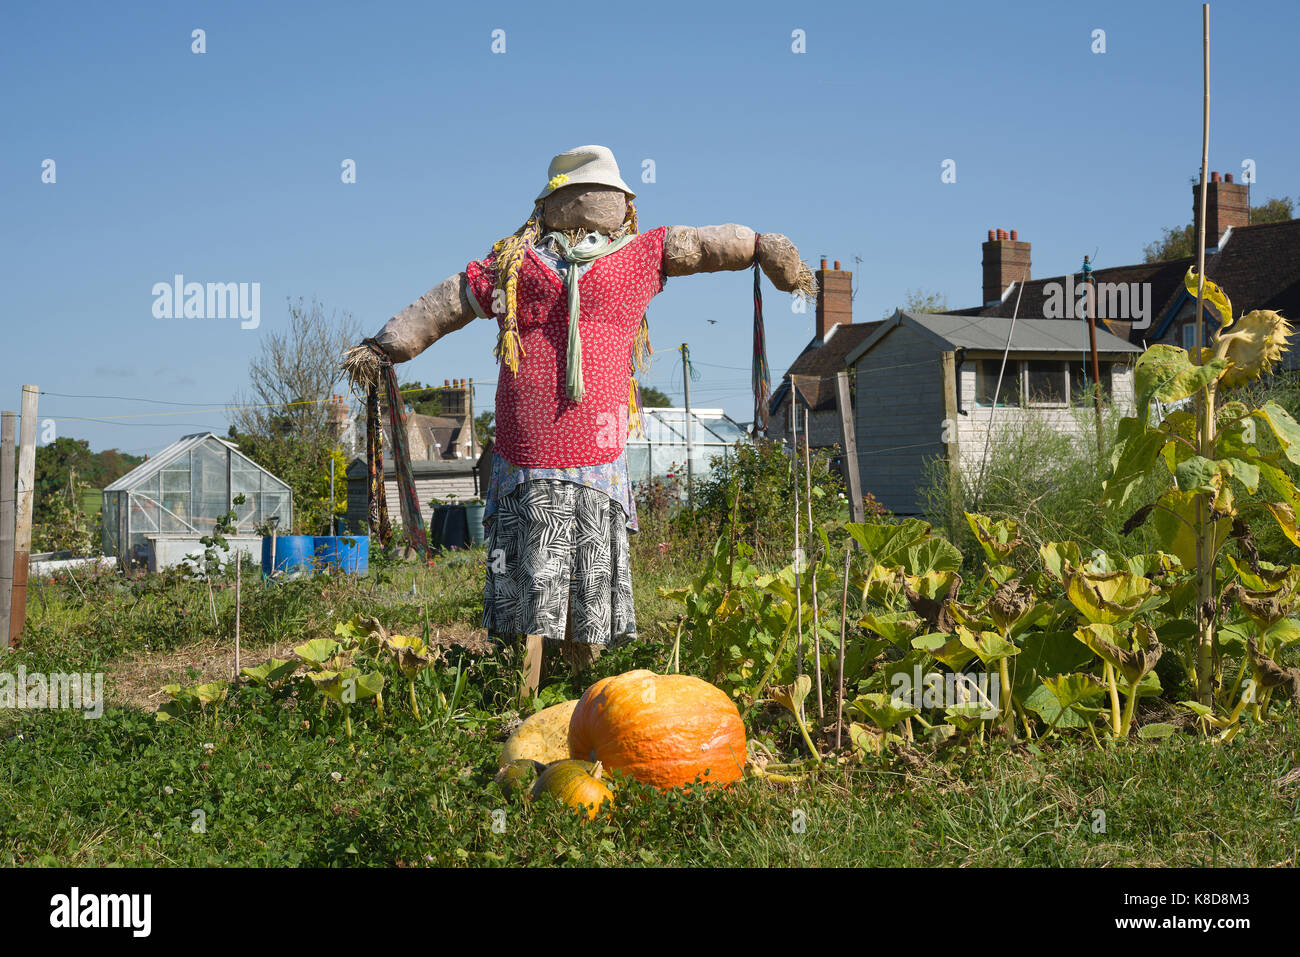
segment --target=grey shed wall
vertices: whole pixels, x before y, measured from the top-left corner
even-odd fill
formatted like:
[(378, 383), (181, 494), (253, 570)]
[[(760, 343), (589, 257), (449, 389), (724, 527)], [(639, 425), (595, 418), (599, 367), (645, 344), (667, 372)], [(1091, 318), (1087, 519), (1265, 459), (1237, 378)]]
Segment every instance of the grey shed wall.
[(944, 418), (941, 347), (901, 325), (888, 333), (876, 346), (859, 358), (855, 366), (856, 388), (855, 430), (863, 495), (869, 492), (887, 508), (900, 515), (916, 515), (922, 511), (918, 493), (925, 477), (925, 461), (945, 453), (942, 441), (942, 424)]

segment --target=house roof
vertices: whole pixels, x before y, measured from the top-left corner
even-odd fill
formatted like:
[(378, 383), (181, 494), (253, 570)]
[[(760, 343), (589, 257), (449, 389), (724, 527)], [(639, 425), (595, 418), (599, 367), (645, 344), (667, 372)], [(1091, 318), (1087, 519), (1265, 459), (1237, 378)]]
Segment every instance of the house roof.
[(883, 322), (877, 322), (841, 324), (833, 326), (826, 340), (814, 337), (792, 363), (782, 381), (769, 400), (769, 414), (774, 414), (787, 399), (790, 389), (790, 376), (801, 378), (797, 386), (812, 412), (834, 408), (836, 403), (834, 375), (846, 366), (845, 357), (866, 339)]
[[(900, 310), (890, 319), (879, 324), (872, 334), (846, 357), (846, 364), (853, 364), (895, 328), (906, 327), (930, 339), (939, 348), (1000, 352), (1007, 348), (1014, 353), (1077, 353), (1087, 346), (1086, 330), (1078, 320), (1070, 321), (1020, 318), (1014, 321), (994, 316), (977, 316), (950, 314), (905, 313)], [(1139, 348), (1103, 329), (1097, 329), (1097, 345), (1099, 354), (1128, 354), (1140, 352)]]
[[(471, 475), (476, 469), (479, 460), (471, 458), (427, 460), (413, 460), (410, 462), (413, 479), (440, 478)], [(365, 456), (357, 456), (349, 464), (345, 473), (348, 479), (365, 477), (368, 473)], [(384, 476), (390, 478), (395, 475), (395, 458), (387, 453), (384, 457)]]
[[(1300, 218), (1285, 221), (1236, 227), (1217, 239), (1219, 246), (1206, 252), (1206, 275), (1220, 286), (1231, 299), (1238, 314), (1255, 309), (1274, 309), (1293, 319), (1300, 317)], [(1171, 260), (1098, 269), (1092, 273), (1098, 283), (1150, 282), (1151, 286), (1151, 327), (1134, 329), (1131, 322), (1105, 320), (1105, 327), (1134, 343), (1153, 342), (1163, 337), (1182, 304), (1189, 299), (1182, 281), (1194, 258), (1188, 257)], [(1022, 286), (1014, 282), (1000, 303), (951, 311), (951, 315), (1011, 317), (1020, 296), (1018, 317), (1044, 318), (1048, 283), (1066, 284), (1066, 275), (1031, 280)], [(1288, 364), (1293, 366), (1298, 359), (1293, 349)]]
[(105, 487), (103, 491), (122, 491), (134, 488), (183, 454), (200, 445), (210, 438), (226, 446), (246, 459), (238, 450), (237, 446), (211, 432), (202, 432), (187, 435), (166, 447), (116, 480)]

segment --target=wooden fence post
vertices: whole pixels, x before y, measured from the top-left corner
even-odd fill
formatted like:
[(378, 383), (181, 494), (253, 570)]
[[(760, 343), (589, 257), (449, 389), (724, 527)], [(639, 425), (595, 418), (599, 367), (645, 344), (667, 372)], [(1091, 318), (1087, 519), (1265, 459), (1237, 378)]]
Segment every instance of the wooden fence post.
[(17, 413), (13, 411), (3, 411), (0, 415), (0, 635), (7, 647), (11, 615), (14, 562), (15, 528), (15, 441)]
[(855, 428), (849, 390), (848, 369), (838, 371), (836, 378), (836, 397), (840, 423), (850, 506), (851, 521), (861, 523), (865, 521), (865, 509), (860, 479), (859, 464), (856, 445)]
[(33, 519), (36, 425), (38, 390), (37, 385), (24, 385), (22, 391), (21, 428), (17, 460), (17, 491), (11, 617), (9, 622), (8, 639), (11, 647), (18, 647), (24, 629)]
[(941, 424), (941, 437), (944, 441), (948, 481), (949, 513), (949, 535), (955, 537), (959, 535), (961, 512), (961, 468), (958, 437), (959, 407), (955, 355), (954, 351), (943, 351), (941, 355), (941, 369), (944, 409), (944, 420)]

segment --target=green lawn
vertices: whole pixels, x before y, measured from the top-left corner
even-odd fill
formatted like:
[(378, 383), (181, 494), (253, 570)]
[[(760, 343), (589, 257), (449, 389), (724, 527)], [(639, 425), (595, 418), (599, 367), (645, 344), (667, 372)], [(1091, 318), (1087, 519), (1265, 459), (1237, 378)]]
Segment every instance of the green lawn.
[[(1246, 732), (1229, 745), (1215, 745), (1191, 734), (1099, 747), (1084, 735), (1034, 748), (1000, 742), (967, 751), (918, 752), (906, 762), (865, 758), (789, 786), (751, 778), (726, 791), (660, 794), (623, 781), (614, 813), (587, 825), (549, 799), (531, 806), (502, 797), (493, 782), (511, 680), (509, 656), (456, 653), (417, 687), (427, 720), (415, 721), (401, 688), (390, 687), (382, 722), (368, 703), (354, 706), (355, 750), (350, 749), (334, 709), (323, 719), (317, 701), (275, 700), (265, 689), (243, 687), (219, 711), (184, 723), (157, 724), (150, 710), (164, 681), (211, 679), (229, 667), (233, 595), (218, 589), (214, 626), (206, 586), (153, 578), (132, 585), (107, 577), (73, 586), (48, 586), (31, 600), (25, 649), (4, 657), (0, 670), (107, 670), (110, 707), (99, 721), (70, 712), (0, 713), (0, 865), (347, 865), (906, 865), (910, 866), (1295, 865), (1300, 851), (1300, 729), (1294, 717)], [(380, 616), (393, 630), (419, 633), (426, 616), (434, 633), (467, 629), (477, 615), (481, 555), (472, 554), (359, 582), (308, 582), (247, 588), (241, 617), (246, 664), (332, 630), (332, 623), (359, 610)], [(602, 658), (591, 678), (639, 667), (663, 670), (668, 650), (663, 640), (675, 610), (653, 588), (684, 578), (667, 557), (639, 556), (638, 610), (645, 641)], [(791, 731), (767, 715), (756, 730), (773, 748), (794, 755)], [(438, 707), (439, 693), (449, 698), (457, 662), (469, 668), (469, 683), (453, 714)], [(553, 679), (543, 694), (547, 701), (575, 696), (586, 682)]]

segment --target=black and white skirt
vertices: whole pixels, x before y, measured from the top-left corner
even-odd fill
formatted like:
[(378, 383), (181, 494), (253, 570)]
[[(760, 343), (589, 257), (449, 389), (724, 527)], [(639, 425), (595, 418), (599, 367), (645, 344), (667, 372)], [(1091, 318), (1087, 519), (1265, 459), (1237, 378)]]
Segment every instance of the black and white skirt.
[(564, 480), (540, 479), (524, 482), (500, 500), (489, 532), (483, 625), (493, 635), (540, 634), (551, 640), (565, 640), (598, 645), (618, 645), (636, 638), (626, 514), (606, 493)]

